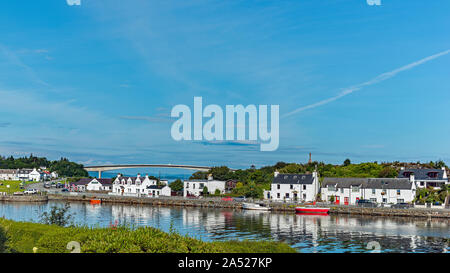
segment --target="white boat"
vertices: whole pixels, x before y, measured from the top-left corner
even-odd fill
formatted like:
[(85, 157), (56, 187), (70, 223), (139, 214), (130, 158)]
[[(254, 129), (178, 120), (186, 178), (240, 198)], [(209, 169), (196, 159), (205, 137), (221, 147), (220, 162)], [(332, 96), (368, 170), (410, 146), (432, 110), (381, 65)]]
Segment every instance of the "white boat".
[(270, 207), (262, 205), (263, 204), (253, 203), (243, 203), (242, 206), (243, 209), (250, 210), (262, 210), (266, 211), (270, 210)]

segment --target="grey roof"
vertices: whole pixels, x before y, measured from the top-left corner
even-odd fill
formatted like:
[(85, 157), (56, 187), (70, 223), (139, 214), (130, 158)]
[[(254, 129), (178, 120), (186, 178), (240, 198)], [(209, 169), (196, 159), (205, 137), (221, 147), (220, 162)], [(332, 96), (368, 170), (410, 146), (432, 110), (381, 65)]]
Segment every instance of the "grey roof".
[(17, 170), (15, 169), (0, 169), (0, 174), (16, 174)]
[[(83, 178), (75, 182), (69, 184), (72, 184), (77, 186), (90, 184), (89, 183), (95, 179), (93, 178)], [(103, 179), (94, 178), (103, 185), (111, 185), (112, 183), (112, 179), (107, 178)]]
[[(119, 178), (120, 180), (118, 181), (122, 181), (122, 179), (125, 179), (125, 181), (128, 181), (128, 179), (131, 179), (131, 184), (135, 184), (137, 179), (138, 179), (138, 177), (134, 177), (120, 176)], [(139, 179), (142, 183), (146, 178), (146, 176), (141, 176), (140, 175)], [(148, 179), (153, 180), (155, 179), (151, 179), (150, 178)]]
[(329, 185), (336, 185), (337, 188), (350, 188), (350, 186), (354, 186), (367, 185), (368, 181), (368, 178), (335, 178), (325, 177), (323, 181), (322, 182), (322, 187), (325, 187)]
[(78, 186), (83, 185), (85, 185), (90, 184), (88, 183), (94, 179), (88, 178), (83, 178), (75, 182), (70, 183), (70, 184)]
[(99, 178), (95, 179), (98, 181), (103, 185), (112, 185), (113, 181), (113, 179), (109, 178), (97, 179)]
[(16, 172), (19, 174), (28, 174), (32, 172), (34, 170), (32, 169), (21, 169)]
[(405, 178), (333, 178), (325, 177), (322, 183), (322, 187), (326, 187), (330, 185), (336, 185), (337, 188), (350, 188), (350, 186), (357, 187), (355, 186), (360, 186), (364, 188), (375, 189), (411, 189), (413, 184), (409, 179)]
[[(444, 172), (444, 170), (440, 169), (404, 169), (406, 170), (401, 170), (399, 173), (398, 178), (409, 178), (411, 173), (413, 173), (415, 178), (415, 180), (447, 180), (443, 178)], [(430, 173), (437, 173), (437, 177), (430, 177)]]
[(274, 176), (272, 183), (275, 184), (312, 184), (314, 180), (313, 175), (311, 174), (278, 174), (275, 178)]

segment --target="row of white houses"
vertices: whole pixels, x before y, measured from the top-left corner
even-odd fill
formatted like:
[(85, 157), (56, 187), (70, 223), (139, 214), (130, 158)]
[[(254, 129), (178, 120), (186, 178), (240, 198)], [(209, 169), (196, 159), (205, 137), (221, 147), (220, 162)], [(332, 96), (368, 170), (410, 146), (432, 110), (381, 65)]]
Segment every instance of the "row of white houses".
[(58, 177), (58, 174), (55, 172), (51, 172), (44, 170), (33, 168), (35, 169), (0, 169), (0, 180), (10, 180), (17, 181), (21, 180), (28, 181), (40, 181), (52, 179)]
[(317, 171), (310, 174), (282, 174), (275, 172), (270, 191), (264, 191), (264, 198), (277, 201), (285, 201), (312, 202), (318, 199), (319, 193), (321, 201), (331, 201), (337, 204), (355, 204), (360, 199), (370, 200), (377, 203), (391, 204), (412, 202), (416, 195), (417, 188), (431, 187), (437, 189), (449, 183), (445, 168), (440, 169), (401, 169), (397, 178), (333, 178), (325, 177), (320, 185)]
[(127, 177), (119, 175), (114, 179), (86, 178), (67, 184), (66, 187), (75, 192), (93, 191), (100, 192), (106, 192), (111, 195), (122, 196), (148, 197), (171, 196), (171, 190), (168, 185), (168, 181), (162, 180), (158, 184), (158, 181), (154, 179), (150, 179), (147, 175), (143, 177), (139, 174), (135, 177)]

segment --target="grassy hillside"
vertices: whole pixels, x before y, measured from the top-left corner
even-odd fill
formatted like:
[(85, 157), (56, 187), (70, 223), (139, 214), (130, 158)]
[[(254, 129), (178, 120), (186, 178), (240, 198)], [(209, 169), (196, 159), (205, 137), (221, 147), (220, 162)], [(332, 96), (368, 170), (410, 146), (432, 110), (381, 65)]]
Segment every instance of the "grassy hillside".
[(286, 253), (297, 252), (285, 243), (267, 241), (239, 241), (207, 242), (174, 233), (167, 233), (151, 227), (141, 227), (134, 229), (124, 227), (110, 228), (64, 227), (25, 222), (17, 222), (0, 218), (0, 252), (12, 252), (31, 253), (35, 247), (38, 253), (66, 253), (71, 251), (66, 249), (68, 242), (75, 241), (80, 243), (82, 253)]

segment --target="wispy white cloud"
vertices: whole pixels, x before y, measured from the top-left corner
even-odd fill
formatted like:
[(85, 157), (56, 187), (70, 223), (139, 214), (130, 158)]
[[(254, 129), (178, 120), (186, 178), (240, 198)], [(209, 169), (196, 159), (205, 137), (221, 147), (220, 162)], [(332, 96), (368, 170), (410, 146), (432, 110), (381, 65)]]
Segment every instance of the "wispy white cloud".
[[(46, 87), (50, 86), (47, 82), (41, 79), (37, 74), (33, 68), (23, 62), (22, 61), (17, 55), (17, 54), (7, 48), (7, 47), (0, 43), (0, 53), (3, 53), (4, 57), (12, 64), (16, 66), (20, 67), (25, 70), (26, 74), (35, 82)], [(43, 53), (42, 49), (34, 52), (38, 53)]]
[(290, 112), (283, 115), (282, 118), (288, 117), (295, 114), (306, 110), (315, 108), (329, 103), (337, 100), (354, 92), (358, 91), (364, 87), (376, 84), (391, 78), (397, 75), (398, 73), (409, 70), (415, 67), (450, 53), (450, 49), (436, 54), (432, 55), (415, 62), (409, 64), (399, 68), (392, 71), (381, 74), (374, 78), (370, 80), (353, 86), (342, 90), (338, 95), (323, 100), (309, 105), (298, 108)]

